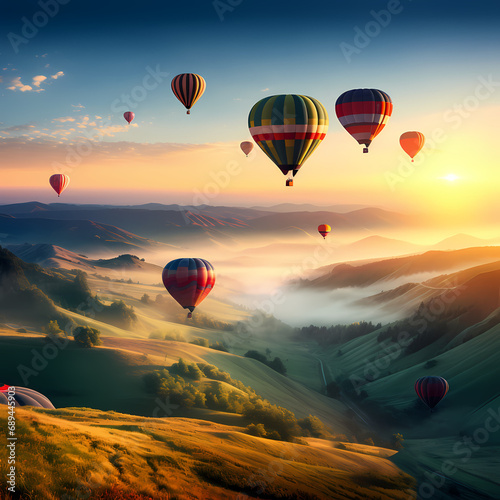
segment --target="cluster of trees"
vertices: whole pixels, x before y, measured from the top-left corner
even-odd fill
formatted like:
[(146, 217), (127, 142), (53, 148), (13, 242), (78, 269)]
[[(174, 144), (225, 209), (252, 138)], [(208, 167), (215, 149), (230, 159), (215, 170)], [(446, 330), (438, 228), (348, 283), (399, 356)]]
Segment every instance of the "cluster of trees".
[(208, 339), (204, 338), (197, 338), (189, 342), (192, 344), (217, 350), (225, 352), (229, 352), (227, 344), (224, 342), (220, 342), (218, 341), (210, 343)]
[[(258, 396), (251, 388), (246, 386), (240, 381), (235, 380), (226, 372), (219, 370), (216, 366), (203, 363), (189, 363), (181, 359), (167, 369), (159, 370), (146, 374), (143, 379), (147, 391), (161, 397), (168, 397), (171, 402), (182, 407), (208, 408), (214, 410), (235, 413), (245, 416), (251, 422), (246, 429), (251, 434), (272, 439), (283, 440), (291, 440), (295, 437), (302, 436), (324, 437), (328, 435), (323, 424), (317, 417), (311, 416), (298, 420), (293, 413), (286, 409), (272, 404)], [(209, 379), (209, 383), (199, 383), (203, 378)]]
[(349, 325), (333, 325), (329, 327), (323, 326), (320, 327), (312, 325), (298, 329), (297, 330), (298, 336), (302, 339), (313, 340), (322, 346), (326, 346), (340, 344), (365, 335), (370, 333), (382, 327), (381, 322), (375, 325), (371, 322), (360, 321), (362, 322), (353, 323)]
[[(74, 328), (72, 332), (73, 337), (76, 343), (82, 347), (90, 348), (101, 344), (100, 335), (100, 330), (87, 326), (79, 326)], [(67, 335), (60, 327), (56, 320), (52, 320), (42, 329), (46, 334), (46, 338), (51, 339), (54, 337), (66, 337)]]
[(255, 359), (259, 361), (281, 374), (286, 376), (287, 370), (284, 364), (280, 358), (276, 357), (272, 360), (268, 360), (265, 355), (255, 350), (248, 350), (244, 356), (250, 358)]

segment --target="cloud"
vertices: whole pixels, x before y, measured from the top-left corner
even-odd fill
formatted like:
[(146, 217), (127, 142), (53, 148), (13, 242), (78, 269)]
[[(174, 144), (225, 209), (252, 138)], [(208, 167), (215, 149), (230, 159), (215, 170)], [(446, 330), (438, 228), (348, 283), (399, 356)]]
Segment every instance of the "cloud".
[(62, 117), (54, 119), (51, 121), (56, 122), (64, 123), (67, 122), (74, 122), (75, 120), (75, 118), (71, 117)]
[(64, 72), (62, 71), (57, 72), (56, 74), (52, 75), (51, 76), (52, 79), (58, 79), (60, 77), (64, 76)]
[(13, 126), (3, 129), (2, 132), (12, 132), (27, 131), (31, 129), (31, 128), (35, 128), (35, 126), (30, 124), (25, 124), (21, 125)]
[(271, 90), (268, 88), (263, 88), (265, 89), (261, 89), (261, 92), (265, 92)]
[(21, 77), (15, 77), (11, 82), (11, 86), (6, 88), (15, 91), (20, 90), (21, 92), (32, 91), (33, 89), (30, 85), (26, 85), (21, 82)]
[(80, 110), (85, 108), (86, 107), (80, 104), (76, 104), (78, 105), (71, 105), (74, 109), (75, 107), (75, 111), (80, 111)]
[(33, 77), (33, 79), (32, 84), (36, 87), (40, 87), (40, 84), (47, 79), (47, 77), (42, 75), (40, 75)]

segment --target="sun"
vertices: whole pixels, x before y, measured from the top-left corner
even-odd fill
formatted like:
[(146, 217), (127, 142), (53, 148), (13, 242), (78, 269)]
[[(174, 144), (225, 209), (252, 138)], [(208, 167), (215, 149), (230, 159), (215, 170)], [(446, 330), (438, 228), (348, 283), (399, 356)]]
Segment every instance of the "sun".
[(445, 180), (449, 182), (454, 182), (461, 178), (460, 177), (454, 174), (451, 173), (439, 178)]

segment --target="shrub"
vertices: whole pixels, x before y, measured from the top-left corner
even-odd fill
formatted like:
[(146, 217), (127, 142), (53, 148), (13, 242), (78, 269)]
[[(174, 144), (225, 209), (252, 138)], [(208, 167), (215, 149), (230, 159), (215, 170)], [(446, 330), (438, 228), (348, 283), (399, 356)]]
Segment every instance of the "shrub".
[(90, 348), (101, 344), (100, 335), (100, 331), (94, 328), (86, 326), (81, 326), (76, 328), (73, 332), (73, 336), (75, 341), (81, 346), (86, 348)]
[(266, 436), (266, 432), (265, 428), (263, 424), (255, 424), (251, 423), (253, 424), (249, 424), (246, 428), (247, 433), (253, 436), (261, 437), (265, 437)]

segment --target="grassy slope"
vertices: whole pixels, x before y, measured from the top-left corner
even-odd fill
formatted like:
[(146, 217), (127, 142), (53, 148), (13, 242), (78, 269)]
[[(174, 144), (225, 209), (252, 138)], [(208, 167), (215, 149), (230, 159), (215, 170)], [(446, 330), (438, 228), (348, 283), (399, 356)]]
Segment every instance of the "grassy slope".
[[(230, 373), (232, 377), (250, 386), (261, 396), (273, 403), (291, 410), (300, 418), (310, 413), (319, 417), (337, 434), (348, 434), (344, 405), (315, 392), (253, 360), (186, 343), (167, 341), (143, 340), (112, 337), (103, 339), (104, 346), (92, 349), (82, 349), (70, 344), (57, 352), (56, 356), (45, 367), (35, 363), (36, 375), (29, 376), (28, 385), (34, 389), (46, 393), (57, 407), (82, 406), (151, 416), (156, 406), (153, 396), (144, 393), (142, 379), (144, 373), (172, 364), (181, 357), (192, 362), (206, 362), (217, 365), (221, 369)], [(0, 347), (4, 361), (0, 366), (0, 381), (15, 385), (27, 386), (18, 370), (19, 364), (32, 369), (34, 352), (42, 353), (45, 343), (43, 338), (25, 337), (21, 334), (0, 336)]]
[[(336, 449), (333, 443), (312, 438), (309, 445), (266, 440), (241, 433), (239, 428), (199, 420), (172, 418), (164, 419), (148, 419), (110, 412), (77, 408), (47, 411), (48, 410), (17, 409), (18, 435), (24, 446), (18, 448), (18, 487), (34, 499), (57, 500), (67, 494), (75, 496), (85, 493), (93, 498), (118, 498), (119, 492), (138, 493), (134, 498), (194, 499), (220, 499), (251, 498), (272, 499), (351, 499), (368, 498), (401, 499), (416, 498), (411, 489), (412, 479), (403, 473), (386, 458), (391, 454), (390, 450), (370, 448), (368, 455), (363, 449), (351, 451)], [(5, 491), (5, 460), (0, 461), (0, 488)], [(5, 427), (5, 411), (0, 412), (0, 429)], [(112, 487), (114, 491), (106, 497), (100, 495)], [(236, 496), (242, 491), (249, 495)], [(0, 455), (5, 457), (3, 446)], [(30, 467), (22, 467), (29, 461)]]
[[(434, 355), (436, 346), (432, 345), (410, 356), (401, 356), (390, 361), (377, 378), (363, 387), (368, 393), (368, 399), (385, 407), (410, 410), (408, 418), (402, 417), (398, 426), (392, 432), (402, 432), (405, 438), (405, 450), (395, 457), (396, 462), (408, 472), (425, 481), (423, 472), (433, 470), (440, 471), (445, 460), (451, 460), (459, 469), (452, 474), (444, 474), (471, 488), (472, 499), (478, 490), (497, 498), (500, 493), (500, 481), (497, 474), (491, 472), (500, 468), (500, 432), (487, 432), (487, 439), (467, 458), (466, 446), (462, 445), (464, 435), (473, 436), (477, 430), (480, 441), (484, 435), (477, 429), (483, 429), (490, 415), (497, 414), (500, 421), (500, 393), (496, 382), (500, 375), (500, 365), (497, 360), (500, 347), (500, 325), (497, 325), (464, 344), (451, 343), (451, 349), (438, 356)], [(373, 333), (340, 346), (343, 354), (337, 357), (338, 345), (322, 355), (332, 373), (357, 374), (361, 378), (365, 373), (375, 373), (364, 369), (374, 368), (373, 362), (381, 352), (382, 345), (376, 341), (377, 331)], [(413, 389), (415, 379), (427, 375), (438, 375), (446, 378), (450, 386), (449, 392), (433, 413), (421, 408), (415, 410), (415, 416), (410, 418), (418, 400)], [(425, 362), (430, 359), (436, 360), (437, 364), (431, 368), (425, 368)], [(448, 480), (446, 486), (451, 484)]]

